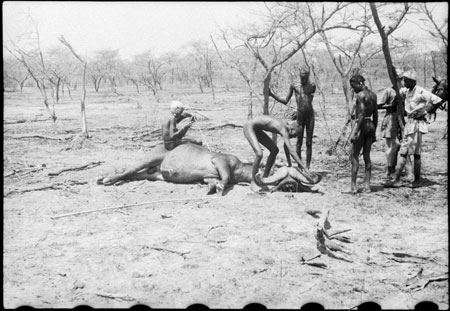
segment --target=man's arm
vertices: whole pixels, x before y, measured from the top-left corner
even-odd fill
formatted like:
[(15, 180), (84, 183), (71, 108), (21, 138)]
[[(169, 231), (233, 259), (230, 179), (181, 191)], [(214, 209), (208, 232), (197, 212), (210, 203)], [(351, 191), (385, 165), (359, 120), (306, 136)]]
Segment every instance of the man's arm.
[(287, 96), (286, 99), (282, 99), (276, 95), (272, 93), (272, 92), (269, 87), (269, 95), (277, 101), (285, 105), (287, 105), (289, 102), (293, 94), (294, 90), (294, 86), (292, 85), (290, 85), (289, 91)]
[(365, 101), (365, 95), (359, 94), (357, 94), (355, 106), (356, 112), (357, 110), (356, 117), (356, 122), (354, 127), (351, 133), (351, 141), (353, 142), (357, 140), (359, 134), (360, 128), (364, 119), (364, 106), (363, 102)]
[(287, 129), (283, 129), (279, 131), (279, 133), (282, 137), (284, 141), (284, 145), (285, 153), (287, 149), (287, 151), (290, 153), (286, 153), (286, 157), (289, 159), (288, 162), (289, 163), (290, 161), (289, 154), (292, 155), (292, 156), (297, 163), (299, 168), (303, 171), (305, 170), (305, 168), (300, 159), (295, 149), (290, 142), (289, 134), (288, 133)]
[(376, 132), (378, 121), (378, 108), (376, 104), (377, 102), (377, 97), (375, 93), (373, 94), (374, 98), (374, 105), (373, 103), (374, 109), (373, 116), (372, 116), (375, 129)]
[(316, 87), (315, 83), (311, 83), (312, 87), (311, 98), (311, 102), (312, 102), (316, 91)]
[(190, 123), (189, 125), (183, 127), (177, 131), (176, 128), (175, 124), (175, 120), (168, 120), (163, 126), (163, 140), (167, 140), (180, 139), (185, 135), (187, 131), (190, 127)]
[(380, 99), (380, 100), (377, 105), (378, 109), (386, 109), (385, 105), (389, 104), (388, 103), (389, 97), (389, 92), (386, 88), (386, 90), (384, 90)]

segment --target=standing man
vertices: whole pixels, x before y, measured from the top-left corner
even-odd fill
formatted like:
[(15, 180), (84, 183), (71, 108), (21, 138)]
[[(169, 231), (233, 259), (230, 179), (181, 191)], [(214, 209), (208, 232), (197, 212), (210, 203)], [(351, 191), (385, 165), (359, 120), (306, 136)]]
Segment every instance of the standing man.
[(376, 141), (376, 129), (378, 121), (377, 99), (376, 94), (367, 88), (364, 83), (365, 79), (362, 75), (353, 75), (350, 80), (350, 84), (356, 95), (355, 111), (356, 115), (356, 121), (351, 133), (351, 162), (352, 166), (351, 177), (351, 188), (349, 193), (353, 194), (357, 193), (356, 182), (357, 174), (359, 166), (359, 157), (361, 149), (363, 150), (363, 156), (365, 164), (365, 184), (364, 191), (370, 192), (371, 164), (370, 154), (372, 143)]
[[(162, 126), (162, 136), (165, 148), (169, 151), (173, 149), (177, 146), (183, 143), (188, 142), (194, 143), (202, 146), (202, 142), (193, 139), (189, 139), (183, 138), (192, 125), (196, 121), (195, 117), (185, 111), (185, 106), (182, 102), (178, 101), (173, 101), (170, 108), (170, 116), (163, 121)], [(190, 122), (184, 126), (177, 130), (177, 124), (185, 118), (191, 118)]]
[(277, 156), (279, 149), (269, 136), (265, 132), (265, 131), (281, 135), (284, 141), (284, 148), (289, 167), (292, 166), (290, 156), (292, 156), (297, 163), (300, 171), (307, 177), (314, 178), (317, 182), (320, 181), (321, 176), (312, 176), (304, 167), (299, 157), (291, 144), (289, 139), (296, 136), (297, 132), (297, 124), (294, 122), (288, 124), (284, 121), (276, 119), (267, 115), (263, 115), (254, 118), (246, 123), (243, 128), (244, 134), (255, 153), (255, 158), (252, 169), (252, 175), (251, 190), (257, 192), (260, 186), (255, 178), (263, 157), (263, 151), (260, 145), (260, 143), (269, 150), (270, 154), (267, 160), (263, 176), (264, 177), (268, 176)]
[[(398, 105), (402, 104), (403, 98), (397, 96), (394, 86), (392, 86), (384, 90), (378, 103), (378, 109), (386, 109), (386, 113), (381, 124), (381, 134), (384, 139), (385, 137), (385, 150), (387, 162), (387, 169), (386, 176), (391, 179), (395, 173), (395, 169), (397, 161), (398, 152), (400, 148), (401, 132), (399, 122)], [(394, 74), (396, 79), (398, 90), (400, 90), (402, 86), (401, 81), (401, 72), (394, 67)]]
[(422, 135), (428, 132), (426, 121), (426, 114), (442, 103), (442, 99), (421, 87), (416, 84), (416, 80), (417, 72), (412, 68), (402, 74), (402, 83), (404, 87), (400, 91), (401, 95), (405, 96), (405, 110), (407, 117), (400, 149), (400, 160), (394, 177), (394, 181), (385, 185), (394, 187), (399, 186), (400, 177), (406, 163), (408, 156), (414, 155), (414, 163), (413, 167), (414, 175), (414, 179), (413, 183), (417, 183), (420, 181), (421, 165), (421, 155)]
[(286, 99), (281, 99), (269, 89), (269, 95), (277, 101), (285, 105), (288, 104), (294, 92), (297, 105), (297, 121), (299, 129), (296, 148), (298, 156), (301, 158), (301, 151), (305, 126), (306, 128), (306, 168), (309, 169), (312, 155), (312, 141), (314, 129), (314, 112), (312, 104), (313, 99), (316, 88), (316, 84), (309, 82), (310, 73), (309, 68), (303, 66), (300, 70), (300, 84), (291, 84)]

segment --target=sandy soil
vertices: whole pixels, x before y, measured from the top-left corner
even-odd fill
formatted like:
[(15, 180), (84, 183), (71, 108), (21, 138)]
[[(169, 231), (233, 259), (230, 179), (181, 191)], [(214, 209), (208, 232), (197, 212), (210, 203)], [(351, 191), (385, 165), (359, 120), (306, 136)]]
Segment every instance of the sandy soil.
[[(149, 94), (135, 94), (132, 88), (120, 90), (125, 95), (112, 97), (107, 91), (88, 95), (87, 113), (92, 139), (80, 141), (79, 100), (75, 93), (72, 101), (65, 96), (57, 109), (59, 120), (54, 124), (48, 120), (42, 102), (35, 90), (26, 89), (24, 94), (4, 93), (4, 171), (3, 288), (4, 308), (14, 308), (25, 305), (41, 308), (71, 308), (82, 304), (100, 308), (129, 307), (139, 303), (155, 308), (169, 307), (184, 308), (194, 303), (202, 303), (211, 308), (241, 308), (256, 301), (270, 308), (299, 308), (310, 301), (320, 303), (327, 309), (350, 308), (367, 301), (377, 302), (383, 309), (412, 309), (420, 301), (434, 301), (441, 309), (448, 309), (448, 157), (447, 140), (441, 139), (448, 117), (441, 111), (425, 138), (423, 156), (423, 182), (420, 187), (382, 188), (385, 166), (384, 141), (379, 137), (372, 150), (373, 172), (372, 193), (342, 194), (350, 186), (350, 169), (343, 156), (326, 154), (330, 142), (329, 131), (335, 140), (345, 120), (344, 112), (338, 104), (343, 97), (330, 98), (325, 123), (317, 97), (315, 104), (317, 115), (311, 169), (323, 175), (323, 181), (314, 187), (319, 193), (252, 193), (248, 185), (235, 185), (222, 197), (206, 196), (207, 186), (198, 184), (180, 185), (161, 182), (139, 181), (108, 187), (97, 185), (95, 180), (141, 161), (151, 150), (158, 136), (135, 137), (157, 129), (167, 111), (172, 93), (162, 92), (163, 103), (156, 104)], [(214, 103), (210, 94), (201, 94), (191, 89), (178, 89), (175, 98), (184, 101), (206, 117), (187, 136), (203, 139), (212, 150), (235, 154), (244, 162), (253, 161), (253, 154), (239, 127), (207, 128), (231, 123), (242, 126), (247, 119), (247, 98), (245, 92), (219, 92)], [(334, 230), (352, 229), (345, 233), (352, 243), (338, 243), (350, 253), (346, 262), (323, 255), (309, 262), (326, 264), (325, 268), (303, 264), (301, 260), (319, 255), (313, 231), (318, 220), (305, 212), (309, 209), (330, 210), (329, 220)], [(142, 205), (51, 219), (62, 214), (142, 203)], [(83, 169), (66, 171), (54, 176), (59, 170), (91, 164)], [(359, 182), (363, 182), (364, 166), (361, 158)], [(279, 166), (284, 163), (282, 153), (277, 159)], [(25, 118), (25, 123), (7, 124)], [(42, 137), (25, 138), (34, 134)]]

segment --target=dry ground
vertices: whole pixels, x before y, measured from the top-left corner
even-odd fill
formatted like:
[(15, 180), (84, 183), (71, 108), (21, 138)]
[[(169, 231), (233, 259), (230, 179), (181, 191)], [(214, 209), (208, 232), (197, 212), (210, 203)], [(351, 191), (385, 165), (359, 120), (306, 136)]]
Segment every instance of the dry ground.
[[(73, 94), (73, 101), (65, 97), (57, 108), (58, 121), (33, 121), (48, 118), (36, 90), (26, 89), (24, 94), (4, 93), (4, 171), (3, 288), (4, 308), (22, 306), (69, 308), (83, 304), (95, 307), (128, 307), (140, 303), (156, 308), (167, 307), (184, 308), (194, 303), (201, 303), (213, 308), (239, 308), (256, 301), (270, 308), (299, 308), (307, 302), (319, 302), (326, 308), (350, 308), (367, 301), (377, 302), (382, 308), (411, 309), (419, 302), (426, 300), (435, 302), (443, 309), (448, 309), (448, 157), (447, 140), (441, 139), (448, 118), (442, 111), (435, 122), (429, 125), (430, 133), (425, 136), (423, 159), (423, 185), (417, 188), (386, 189), (382, 188), (385, 160), (381, 136), (372, 148), (373, 171), (372, 193), (352, 195), (340, 193), (349, 188), (350, 178), (349, 169), (342, 157), (325, 154), (330, 143), (329, 132), (335, 140), (345, 118), (341, 107), (342, 95), (327, 99), (326, 124), (319, 106), (319, 96), (315, 100), (317, 117), (311, 170), (323, 173), (323, 181), (315, 187), (320, 193), (251, 193), (248, 185), (235, 185), (224, 197), (206, 196), (207, 189), (203, 184), (181, 185), (150, 181), (131, 182), (109, 187), (97, 185), (95, 179), (137, 163), (150, 151), (158, 136), (131, 139), (158, 128), (168, 109), (171, 96), (187, 103), (208, 118), (187, 134), (192, 137), (202, 138), (212, 150), (236, 154), (242, 161), (251, 162), (254, 156), (239, 127), (207, 128), (231, 123), (241, 126), (247, 119), (247, 98), (245, 92), (219, 92), (214, 103), (210, 94), (201, 94), (192, 89), (164, 90), (159, 104), (147, 93), (137, 95), (132, 88), (119, 90), (122, 96), (111, 95), (108, 91), (88, 94), (87, 112), (92, 138), (83, 142), (79, 138), (79, 94)], [(341, 243), (350, 253), (351, 263), (322, 255), (310, 262), (326, 264), (325, 268), (301, 264), (301, 258), (310, 258), (318, 254), (313, 229), (318, 220), (306, 213), (307, 209), (329, 210), (332, 229), (352, 229), (346, 233), (352, 243)], [(150, 204), (54, 219), (50, 216), (80, 211), (134, 204), (149, 202)], [(101, 161), (80, 170), (62, 172), (54, 177), (48, 174)], [(362, 183), (364, 167), (362, 160), (358, 179)], [(25, 123), (7, 124), (25, 118)], [(184, 199), (171, 202), (156, 202), (171, 199)], [(284, 163), (281, 154), (277, 160)]]

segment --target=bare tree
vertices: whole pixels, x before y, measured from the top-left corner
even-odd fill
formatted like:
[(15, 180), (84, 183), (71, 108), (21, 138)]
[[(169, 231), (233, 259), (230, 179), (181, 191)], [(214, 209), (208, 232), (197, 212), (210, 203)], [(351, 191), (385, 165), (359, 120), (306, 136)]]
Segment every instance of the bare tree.
[[(247, 29), (236, 29), (233, 35), (239, 42), (232, 50), (239, 46), (244, 46), (258, 62), (263, 67), (263, 114), (269, 114), (269, 88), (271, 84), (272, 74), (276, 68), (280, 66), (291, 58), (313, 38), (316, 34), (333, 29), (342, 28), (352, 28), (352, 25), (338, 20), (334, 18), (338, 12), (352, 3), (341, 3), (341, 2), (330, 4), (310, 3), (289, 2), (287, 3), (278, 3), (274, 4), (270, 7), (266, 5), (267, 12), (266, 13), (265, 24), (261, 26), (252, 25)], [(224, 37), (224, 32), (222, 32), (224, 41), (229, 42), (229, 39)]]
[(81, 99), (81, 117), (82, 133), (83, 137), (88, 138), (89, 138), (89, 136), (87, 128), (87, 122), (85, 105), (86, 93), (86, 80), (87, 62), (82, 58), (75, 51), (67, 40), (61, 35), (58, 39), (64, 45), (65, 45), (76, 58), (76, 59), (80, 61), (83, 67), (83, 91)]
[[(321, 31), (320, 35), (325, 45), (335, 67), (341, 78), (342, 88), (344, 93), (346, 104), (348, 117), (350, 117), (352, 104), (351, 90), (349, 84), (349, 79), (355, 68), (356, 62), (359, 61), (359, 65), (364, 66), (366, 62), (382, 51), (381, 48), (370, 49), (370, 53), (364, 53), (364, 42), (367, 37), (373, 33), (370, 23), (371, 19), (370, 18), (368, 2), (360, 4), (356, 3), (355, 6), (359, 6), (357, 11), (354, 7), (350, 8), (352, 12), (357, 12), (357, 15), (348, 14), (348, 22), (360, 21), (358, 23), (351, 32), (351, 36), (357, 40), (348, 43), (347, 40), (343, 40), (341, 35), (340, 37), (334, 41), (329, 39), (325, 31)], [(356, 32), (360, 34), (356, 38), (355, 36)]]
[(144, 52), (146, 53), (135, 56), (134, 60), (134, 64), (137, 69), (140, 83), (150, 89), (158, 102), (160, 99), (159, 94), (159, 90), (162, 90), (162, 80), (165, 73), (161, 68), (166, 64), (155, 57), (154, 57), (151, 51)]
[(208, 42), (204, 41), (195, 41), (190, 44), (193, 50), (192, 57), (196, 62), (198, 67), (196, 73), (200, 88), (203, 94), (202, 86), (202, 82), (206, 83), (207, 86), (211, 88), (213, 100), (215, 100), (215, 93), (213, 79), (213, 60), (210, 45), (209, 47)]
[(443, 21), (439, 27), (438, 22), (433, 15), (434, 8), (430, 8), (429, 5), (425, 2), (417, 4), (418, 6), (417, 11), (426, 17), (419, 19), (423, 24), (417, 24), (420, 28), (426, 31), (434, 38), (441, 42), (443, 46), (444, 56), (443, 58), (446, 65), (447, 63), (448, 39), (448, 17)]
[[(385, 26), (383, 26), (379, 16), (377, 7), (374, 3), (370, 3), (370, 7), (372, 12), (373, 18), (379, 32), (380, 37), (381, 37), (383, 53), (385, 58), (386, 63), (389, 77), (397, 96), (400, 96), (393, 68), (392, 60), (390, 52), (389, 45), (388, 37), (400, 26), (406, 15), (410, 9), (410, 5), (407, 3), (403, 3), (403, 9), (398, 10), (392, 14), (394, 16), (392, 23), (389, 27), (388, 25), (387, 32)], [(401, 104), (397, 104), (397, 111), (398, 119), (400, 126), (402, 134), (403, 133), (404, 123), (403, 114), (404, 116), (404, 106)]]
[(49, 82), (48, 78), (50, 78), (49, 67), (42, 51), (40, 41), (40, 37), (37, 25), (34, 21), (30, 15), (29, 18), (34, 27), (34, 31), (31, 32), (30, 36), (31, 36), (30, 40), (34, 47), (32, 50), (26, 50), (14, 42), (10, 42), (12, 47), (4, 46), (6, 50), (22, 64), (36, 84), (44, 100), (44, 105), (53, 121), (54, 123), (57, 119), (55, 109), (55, 101), (51, 101), (52, 107), (49, 106), (51, 97), (50, 98), (48, 92), (49, 86)]
[(8, 59), (4, 59), (3, 64), (4, 85), (7, 84), (7, 80), (13, 81), (13, 86), (14, 90), (16, 90), (18, 86), (22, 94), (25, 83), (29, 80), (30, 76), (29, 72), (24, 67), (21, 63), (15, 59), (12, 58)]

